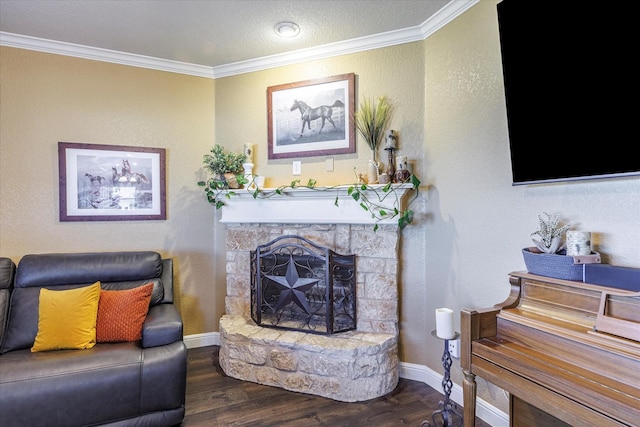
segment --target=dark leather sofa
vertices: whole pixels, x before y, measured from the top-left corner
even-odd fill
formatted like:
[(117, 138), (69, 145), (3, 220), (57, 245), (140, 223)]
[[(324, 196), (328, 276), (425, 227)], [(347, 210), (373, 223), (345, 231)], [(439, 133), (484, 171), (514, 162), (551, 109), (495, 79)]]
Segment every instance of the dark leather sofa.
[[(25, 255), (16, 266), (9, 258), (0, 258), (0, 399), (0, 423), (3, 427), (20, 426), (172, 426), (180, 424), (184, 419), (187, 359), (187, 351), (183, 339), (182, 319), (173, 301), (173, 262), (154, 252), (110, 252), (104, 253), (52, 254)], [(134, 342), (98, 343), (91, 349), (31, 352), (38, 329), (38, 297), (41, 288), (60, 290), (89, 285), (100, 280), (102, 289), (128, 289), (154, 282), (149, 310), (143, 326), (142, 339)]]

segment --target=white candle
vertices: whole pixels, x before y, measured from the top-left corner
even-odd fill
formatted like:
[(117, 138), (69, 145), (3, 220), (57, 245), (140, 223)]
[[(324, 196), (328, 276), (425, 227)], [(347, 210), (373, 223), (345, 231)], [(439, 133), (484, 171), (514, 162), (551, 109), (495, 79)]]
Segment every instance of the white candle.
[(396, 159), (396, 170), (408, 170), (408, 157), (406, 156), (397, 156)]
[(591, 254), (591, 232), (577, 231), (566, 231), (566, 255), (570, 256), (589, 255)]
[(455, 337), (454, 320), (454, 313), (452, 309), (446, 308), (439, 308), (435, 310), (436, 316), (436, 334), (439, 338), (446, 339), (452, 339)]
[(245, 143), (244, 146), (244, 153), (246, 157), (246, 159), (245, 161), (249, 163), (253, 163), (253, 144), (247, 143)]

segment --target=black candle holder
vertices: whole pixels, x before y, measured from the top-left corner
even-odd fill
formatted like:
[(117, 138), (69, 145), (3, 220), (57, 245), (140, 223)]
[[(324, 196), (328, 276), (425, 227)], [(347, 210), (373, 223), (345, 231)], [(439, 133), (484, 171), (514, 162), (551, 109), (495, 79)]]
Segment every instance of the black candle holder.
[[(439, 425), (435, 419), (439, 416), (442, 420), (442, 426), (454, 426), (454, 418), (458, 418), (457, 426), (460, 427), (463, 425), (463, 416), (456, 408), (450, 399), (450, 395), (453, 383), (450, 378), (450, 370), (452, 363), (451, 356), (449, 350), (449, 339), (444, 339), (437, 336), (437, 332), (435, 330), (430, 333), (433, 336), (444, 341), (444, 350), (442, 358), (442, 361), (444, 372), (442, 383), (443, 390), (445, 397), (444, 401), (439, 401), (439, 408), (432, 413), (432, 417), (433, 425), (427, 420), (422, 422), (421, 427), (434, 427)], [(460, 335), (457, 331), (452, 339), (455, 340), (460, 338)]]

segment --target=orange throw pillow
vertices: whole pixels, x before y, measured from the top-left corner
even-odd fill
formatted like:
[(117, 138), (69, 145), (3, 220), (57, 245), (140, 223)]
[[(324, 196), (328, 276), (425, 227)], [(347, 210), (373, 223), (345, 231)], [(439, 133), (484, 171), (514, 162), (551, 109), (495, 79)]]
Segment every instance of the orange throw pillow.
[(96, 327), (96, 342), (127, 342), (140, 340), (142, 336), (142, 328), (148, 312), (153, 286), (153, 282), (139, 287), (127, 290), (101, 290), (98, 308)]

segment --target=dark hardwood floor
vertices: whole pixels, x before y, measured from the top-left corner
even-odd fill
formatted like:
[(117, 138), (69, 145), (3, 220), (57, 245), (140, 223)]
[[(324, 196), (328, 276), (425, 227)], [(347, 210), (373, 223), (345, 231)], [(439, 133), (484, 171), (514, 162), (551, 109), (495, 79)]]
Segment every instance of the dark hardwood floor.
[[(226, 376), (218, 364), (218, 345), (189, 349), (186, 400), (186, 415), (181, 427), (205, 426), (210, 427), (245, 426), (304, 427), (316, 426), (347, 427), (420, 426), (424, 420), (432, 421), (431, 415), (443, 398), (443, 394), (421, 382), (401, 378), (396, 389), (387, 395), (364, 402), (348, 403), (312, 395), (287, 391), (282, 389), (239, 380)], [(490, 425), (477, 418), (476, 427), (486, 427)]]

